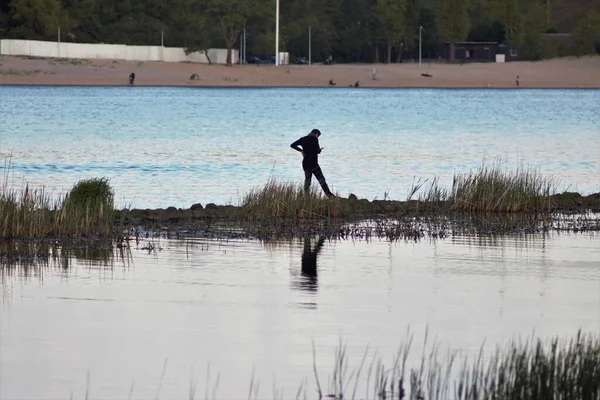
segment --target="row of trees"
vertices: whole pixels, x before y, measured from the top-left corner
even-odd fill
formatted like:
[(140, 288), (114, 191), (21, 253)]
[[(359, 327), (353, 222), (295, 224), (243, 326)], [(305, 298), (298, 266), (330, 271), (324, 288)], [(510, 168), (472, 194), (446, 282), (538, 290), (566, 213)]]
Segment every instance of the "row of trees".
[[(521, 53), (532, 59), (542, 58), (547, 50), (540, 34), (552, 29), (550, 0), (280, 0), (280, 48), (295, 56), (306, 56), (308, 51), (308, 31), (310, 26), (314, 59), (323, 59), (331, 55), (338, 62), (392, 62), (417, 52), (421, 25), (423, 56), (435, 58), (440, 43), (468, 40), (505, 42), (520, 48)], [(160, 44), (163, 36), (165, 46), (187, 47), (190, 51), (199, 51), (212, 47), (225, 47), (231, 50), (239, 45), (241, 33), (246, 31), (248, 53), (256, 55), (274, 54), (275, 0), (0, 0), (0, 35), (10, 38), (54, 40), (60, 27), (62, 41), (139, 44), (143, 45)], [(600, 14), (591, 11), (575, 28), (577, 51), (582, 54), (594, 51), (594, 42), (600, 35)]]

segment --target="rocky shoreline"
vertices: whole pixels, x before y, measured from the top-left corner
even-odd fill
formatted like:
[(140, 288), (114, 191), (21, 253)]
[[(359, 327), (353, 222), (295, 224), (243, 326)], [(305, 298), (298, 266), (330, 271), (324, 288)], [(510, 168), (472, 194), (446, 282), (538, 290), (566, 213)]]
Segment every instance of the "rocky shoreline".
[[(531, 229), (542, 219), (558, 215), (568, 216), (589, 213), (600, 213), (600, 192), (584, 196), (578, 193), (567, 192), (551, 196), (550, 201), (554, 204), (553, 212), (540, 215), (529, 213), (502, 213), (468, 214), (455, 212), (448, 202), (431, 202), (357, 199), (353, 194), (348, 199), (338, 198), (339, 215), (334, 218), (310, 215), (304, 218), (299, 216), (295, 219), (274, 219), (252, 220), (245, 215), (243, 207), (210, 203), (205, 205), (198, 203), (187, 209), (173, 207), (154, 209), (125, 209), (117, 212), (117, 222), (126, 229), (145, 229), (157, 231), (184, 232), (199, 234), (203, 236), (220, 236), (219, 232), (228, 232), (225, 237), (247, 236), (266, 237), (313, 233), (338, 233), (354, 229), (364, 220), (389, 220), (404, 221), (404, 228), (408, 224), (447, 221), (483, 221), (487, 231), (500, 233), (504, 231)], [(596, 218), (594, 222), (569, 228), (570, 231), (599, 230), (600, 226)]]

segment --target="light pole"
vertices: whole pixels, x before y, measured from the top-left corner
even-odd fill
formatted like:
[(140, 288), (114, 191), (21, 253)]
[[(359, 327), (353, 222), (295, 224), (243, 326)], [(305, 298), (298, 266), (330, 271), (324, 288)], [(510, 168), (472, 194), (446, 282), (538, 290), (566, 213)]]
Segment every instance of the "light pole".
[(275, 49), (275, 66), (279, 66), (279, 37), (279, 0), (276, 0), (276, 28)]
[(311, 32), (312, 26), (309, 26), (309, 51), (308, 64), (311, 65), (312, 58), (311, 43)]
[(422, 36), (423, 26), (420, 26), (419, 35), (419, 65), (421, 65), (422, 59)]

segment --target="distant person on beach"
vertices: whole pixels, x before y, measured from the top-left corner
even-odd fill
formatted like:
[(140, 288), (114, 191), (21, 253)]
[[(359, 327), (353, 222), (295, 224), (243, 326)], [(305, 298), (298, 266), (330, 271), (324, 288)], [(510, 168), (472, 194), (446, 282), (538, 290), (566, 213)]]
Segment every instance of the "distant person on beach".
[(302, 153), (303, 157), (302, 165), (305, 175), (304, 190), (308, 193), (310, 189), (312, 174), (316, 177), (324, 192), (329, 198), (334, 196), (330, 190), (323, 175), (322, 171), (318, 163), (318, 154), (321, 154), (322, 149), (319, 145), (318, 139), (322, 133), (317, 129), (313, 129), (308, 135), (301, 138), (291, 144), (291, 148)]
[(519, 87), (520, 85), (520, 78), (521, 77), (517, 76), (516, 81), (516, 86)]
[(135, 74), (133, 71), (129, 76), (129, 82), (132, 86), (134, 83), (135, 78)]

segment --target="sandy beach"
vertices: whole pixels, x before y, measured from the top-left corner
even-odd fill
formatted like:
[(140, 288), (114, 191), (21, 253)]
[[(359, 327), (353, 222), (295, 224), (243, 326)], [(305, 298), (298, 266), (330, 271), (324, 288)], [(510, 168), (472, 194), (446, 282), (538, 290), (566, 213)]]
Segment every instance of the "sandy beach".
[[(221, 87), (328, 87), (330, 79), (336, 82), (336, 87), (347, 87), (359, 82), (359, 87), (397, 88), (515, 88), (518, 75), (521, 88), (600, 88), (600, 57), (567, 58), (536, 62), (453, 64), (424, 63), (420, 66), (416, 63), (394, 64), (361, 64), (307, 65), (256, 65), (232, 66), (183, 63), (148, 62), (90, 59), (46, 59), (10, 56), (0, 56), (0, 85), (92, 85), (111, 86), (128, 85), (128, 76), (133, 71), (136, 75), (135, 86)], [(194, 72), (199, 78), (195, 80), (189, 79)], [(376, 70), (376, 80), (372, 79), (373, 68)]]

